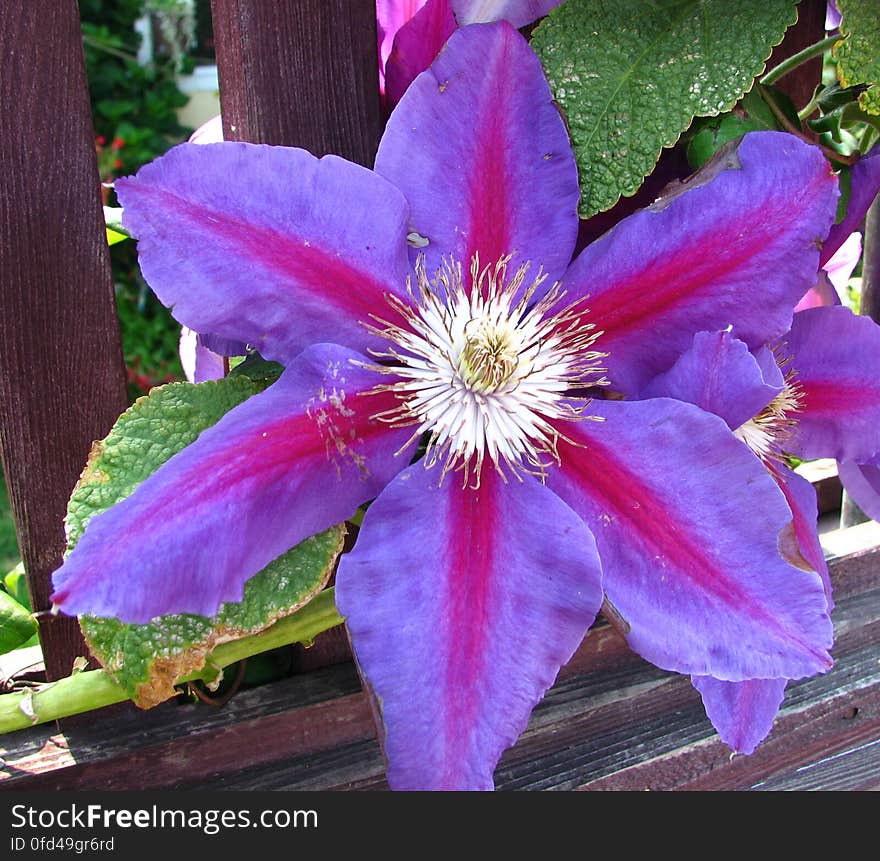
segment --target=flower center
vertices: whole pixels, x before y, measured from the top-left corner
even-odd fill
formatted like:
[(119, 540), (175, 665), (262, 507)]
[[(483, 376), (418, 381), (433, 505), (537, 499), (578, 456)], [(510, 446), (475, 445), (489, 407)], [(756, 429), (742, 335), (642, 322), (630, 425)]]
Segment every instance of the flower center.
[(452, 470), (462, 470), (464, 485), (478, 480), (486, 456), (501, 474), (527, 472), (543, 477), (551, 464), (558, 461), (559, 422), (596, 417), (583, 415), (589, 400), (571, 391), (606, 384), (600, 362), (606, 355), (591, 348), (600, 333), (586, 320), (582, 301), (551, 314), (564, 294), (556, 283), (538, 299), (534, 298), (547, 277), (540, 273), (527, 287), (528, 263), (508, 277), (508, 256), (482, 269), (476, 256), (471, 264), (470, 288), (465, 288), (460, 264), (449, 261), (430, 279), (420, 258), (408, 283), (409, 303), (390, 295), (387, 301), (405, 323), (399, 325), (376, 317), (369, 329), (390, 342), (388, 350), (373, 354), (389, 363), (367, 367), (398, 379), (376, 387), (372, 391), (394, 391), (400, 405), (375, 417), (398, 427), (413, 425), (417, 428), (402, 450), (427, 433), (426, 468), (442, 463), (443, 475)]
[[(734, 435), (747, 445), (764, 462), (784, 459), (784, 444), (793, 432), (797, 422), (795, 415), (802, 405), (803, 393), (793, 368), (786, 373), (783, 388), (763, 410), (734, 430)], [(783, 360), (779, 366), (786, 364), (788, 360)]]
[(486, 320), (472, 320), (468, 326), (473, 332), (466, 334), (466, 340), (459, 359), (459, 374), (464, 385), (474, 391), (481, 391), (486, 394), (496, 391), (515, 374), (519, 358), (514, 330), (508, 325), (498, 325)]

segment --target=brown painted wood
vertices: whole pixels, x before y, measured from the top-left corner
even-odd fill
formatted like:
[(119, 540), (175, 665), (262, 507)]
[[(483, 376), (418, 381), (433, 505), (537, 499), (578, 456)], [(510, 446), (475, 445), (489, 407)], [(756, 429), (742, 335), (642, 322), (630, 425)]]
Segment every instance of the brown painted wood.
[[(752, 757), (736, 757), (718, 740), (688, 679), (658, 670), (631, 652), (622, 637), (608, 625), (600, 624), (590, 634), (535, 712), (523, 737), (503, 758), (495, 777), (500, 790), (870, 788), (880, 782), (873, 768), (880, 755), (880, 671), (876, 646), (880, 637), (880, 546), (864, 547), (862, 527), (851, 541), (841, 534), (839, 543), (859, 547), (852, 556), (833, 557), (830, 564), (837, 602), (835, 667), (827, 674), (791, 684), (773, 733)], [(367, 702), (351, 664), (326, 668), (240, 693), (219, 711), (200, 704), (166, 705), (146, 713), (133, 709), (57, 733), (51, 726), (0, 736), (0, 790), (125, 788), (252, 789), (385, 789), (382, 760)], [(873, 579), (865, 573), (873, 565)]]
[(333, 153), (371, 167), (382, 129), (378, 85), (375, 0), (277, 0), (255, 3), (250, 0), (212, 0), (212, 8), (225, 138), (230, 139), (302, 147), (318, 155)]
[[(101, 206), (99, 179), (76, 0), (37, 4), (14, 0), (4, 8), (0, 38), (0, 240), (0, 448), (34, 609), (44, 612), (50, 607), (51, 573), (60, 563), (64, 545), (63, 518), (68, 497), (87, 458), (92, 441), (105, 435), (126, 404), (124, 369)], [(40, 613), (40, 634), (50, 679), (69, 674), (75, 656), (87, 654), (75, 620)]]

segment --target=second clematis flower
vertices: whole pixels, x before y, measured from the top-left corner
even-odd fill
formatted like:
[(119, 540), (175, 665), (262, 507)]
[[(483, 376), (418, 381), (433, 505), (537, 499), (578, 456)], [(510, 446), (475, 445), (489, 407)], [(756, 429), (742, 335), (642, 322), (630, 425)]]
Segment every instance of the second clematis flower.
[[(790, 468), (786, 461), (789, 454), (803, 459), (831, 457), (843, 462), (867, 462), (880, 455), (880, 327), (868, 318), (857, 316), (842, 306), (811, 308), (795, 313), (791, 330), (771, 349), (766, 346), (752, 352), (729, 332), (699, 332), (692, 345), (668, 371), (656, 377), (643, 391), (643, 397), (667, 396), (689, 401), (723, 418), (735, 435), (755, 453), (782, 489), (792, 513), (792, 556), (819, 573), (825, 585), (829, 611), (833, 606), (829, 573), (818, 538), (816, 495), (810, 484)], [(722, 740), (739, 753), (751, 753), (769, 732), (783, 698), (787, 678), (733, 682), (697, 675), (693, 681)]]
[(793, 306), (816, 277), (818, 246), (835, 213), (836, 182), (820, 152), (783, 133), (752, 134), (674, 197), (621, 223), (571, 262), (577, 235), (578, 177), (566, 129), (534, 53), (514, 28), (505, 22), (461, 28), (428, 71), (417, 78), (390, 119), (372, 172), (330, 155), (320, 160), (301, 150), (234, 143), (182, 145), (118, 186), (147, 280), (180, 321), (195, 330), (247, 343), (287, 368), (270, 388), (235, 408), (116, 506), (93, 520), (55, 577), (55, 601), (64, 612), (109, 615), (140, 622), (171, 612), (213, 613), (222, 601), (239, 600), (246, 580), (287, 549), (371, 501), (353, 551), (341, 557), (335, 591), (359, 664), (379, 710), (389, 785), (401, 789), (489, 789), (499, 756), (523, 731), (532, 710), (584, 637), (604, 600), (613, 605), (634, 649), (664, 669), (728, 680), (797, 678), (827, 670), (833, 634), (820, 575), (789, 565), (777, 549), (792, 515), (778, 486), (720, 418), (674, 399), (603, 400), (601, 392), (632, 394), (675, 361), (699, 331), (728, 327), (754, 347), (788, 331)]

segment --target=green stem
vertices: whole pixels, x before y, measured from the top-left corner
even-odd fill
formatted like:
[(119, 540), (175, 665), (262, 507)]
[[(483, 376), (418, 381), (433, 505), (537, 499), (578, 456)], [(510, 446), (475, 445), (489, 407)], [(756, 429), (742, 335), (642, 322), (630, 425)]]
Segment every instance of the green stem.
[(818, 98), (815, 95), (807, 104), (804, 108), (799, 111), (797, 115), (799, 120), (805, 120), (817, 109), (819, 102)]
[(761, 78), (760, 83), (764, 85), (770, 85), (804, 63), (822, 54), (836, 43), (842, 41), (844, 37), (837, 35), (832, 35), (798, 52), (780, 63)]
[(82, 39), (84, 44), (97, 50), (102, 51), (118, 58), (134, 63), (138, 62), (136, 54), (132, 53), (113, 47), (98, 39), (83, 33)]
[(795, 135), (810, 144), (819, 148), (830, 161), (852, 166), (857, 160), (858, 156), (844, 156), (834, 150), (822, 145), (804, 133), (802, 129), (795, 126), (778, 105), (772, 95), (772, 91), (763, 88), (762, 93), (764, 100), (782, 127), (790, 133)]
[[(0, 734), (89, 711), (126, 700), (129, 695), (103, 669), (81, 672), (35, 689), (0, 695)], [(209, 655), (203, 669), (177, 680), (181, 682), (209, 679), (215, 676), (217, 668), (223, 668), (251, 656), (292, 643), (309, 643), (320, 633), (342, 623), (342, 619), (335, 606), (332, 589), (327, 589), (294, 614), (283, 618), (264, 631), (238, 640), (221, 644)]]

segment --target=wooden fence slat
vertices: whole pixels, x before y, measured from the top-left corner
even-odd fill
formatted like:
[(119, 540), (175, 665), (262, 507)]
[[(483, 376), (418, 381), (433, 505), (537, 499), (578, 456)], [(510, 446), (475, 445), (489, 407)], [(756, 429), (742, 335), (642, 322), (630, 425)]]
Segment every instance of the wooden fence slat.
[(225, 139), (301, 147), (319, 156), (332, 153), (371, 167), (382, 128), (378, 86), (375, 0), (280, 0), (270, 3), (254, 3), (249, 0), (211, 0)]
[(45, 4), (17, 2), (5, 9), (0, 34), (0, 102), (4, 116), (0, 128), (0, 372), (0, 448), (34, 609), (39, 612), (40, 634), (50, 679), (69, 674), (74, 657), (86, 654), (75, 619), (48, 614), (51, 572), (60, 564), (64, 543), (63, 521), (67, 500), (87, 457), (92, 441), (105, 435), (126, 404), (124, 367), (101, 209), (99, 178), (76, 0)]
[[(247, 0), (212, 0), (212, 12), (225, 139), (301, 147), (319, 156), (332, 153), (366, 166), (372, 166), (381, 133), (382, 121), (378, 87), (376, 11), (374, 0), (280, 0), (270, 3), (254, 3)], [(299, 648), (296, 663), (299, 672), (350, 658), (350, 649), (343, 630), (335, 629), (320, 635), (310, 649)]]

